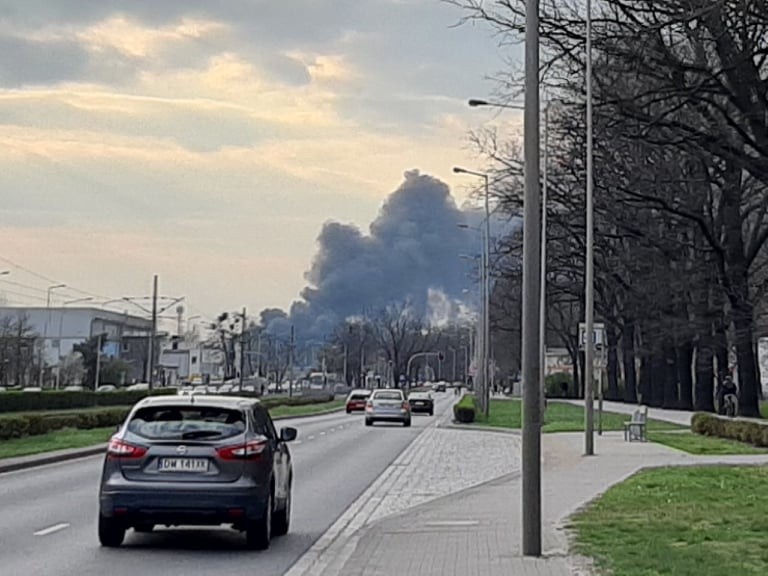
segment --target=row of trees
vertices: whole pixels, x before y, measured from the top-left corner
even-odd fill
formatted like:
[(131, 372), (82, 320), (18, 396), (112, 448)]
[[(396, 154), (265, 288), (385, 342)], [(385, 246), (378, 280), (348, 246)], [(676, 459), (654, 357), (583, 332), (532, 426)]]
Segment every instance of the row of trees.
[[(660, 406), (713, 411), (713, 388), (731, 369), (729, 354), (734, 354), (742, 416), (757, 416), (760, 382), (755, 339), (764, 333), (768, 270), (768, 6), (763, 0), (600, 0), (594, 8), (595, 264), (595, 310), (607, 326), (608, 396)], [(582, 393), (576, 326), (583, 315), (585, 143), (585, 18), (582, 1), (543, 0), (541, 21), (542, 69), (551, 110), (549, 147), (548, 332), (569, 349), (574, 361), (574, 394)], [(522, 159), (516, 147), (504, 144), (491, 133), (478, 133), (474, 140), (492, 161), (498, 203), (510, 214), (518, 214), (522, 199)], [(489, 22), (507, 42), (524, 38), (525, 0), (451, 0), (467, 9), (467, 18)], [(519, 309), (519, 235), (502, 242), (500, 276), (494, 296), (494, 310)], [(512, 87), (521, 77), (515, 70), (500, 85)], [(515, 316), (505, 316), (506, 330), (516, 331)], [(516, 92), (502, 90), (501, 97), (516, 98)]]

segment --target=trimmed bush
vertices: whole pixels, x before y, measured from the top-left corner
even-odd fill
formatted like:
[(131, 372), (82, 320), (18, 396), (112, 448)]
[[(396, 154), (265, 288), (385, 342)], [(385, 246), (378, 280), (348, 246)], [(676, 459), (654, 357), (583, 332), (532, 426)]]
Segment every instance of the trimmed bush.
[(25, 436), (39, 435), (64, 428), (90, 429), (95, 428), (116, 426), (123, 422), (128, 412), (128, 408), (106, 408), (80, 413), (58, 413), (16, 414), (0, 416), (0, 441)]
[(761, 422), (753, 420), (744, 420), (705, 413), (698, 413), (693, 416), (691, 423), (691, 428), (693, 432), (703, 435), (729, 439), (762, 447), (768, 447), (768, 422)]
[(91, 391), (53, 391), (31, 392), (11, 391), (0, 393), (0, 413), (48, 410), (61, 410), (107, 406), (130, 406), (147, 396), (175, 394), (177, 389), (169, 388), (162, 388), (149, 391), (133, 391), (121, 390), (110, 392), (99, 393)]
[(560, 372), (547, 376), (545, 379), (545, 386), (546, 396), (552, 398), (567, 398), (569, 389), (573, 382), (573, 378), (571, 374), (564, 372)]
[(465, 394), (458, 403), (453, 406), (454, 416), (455, 420), (460, 423), (474, 423), (477, 409), (475, 396), (472, 394)]

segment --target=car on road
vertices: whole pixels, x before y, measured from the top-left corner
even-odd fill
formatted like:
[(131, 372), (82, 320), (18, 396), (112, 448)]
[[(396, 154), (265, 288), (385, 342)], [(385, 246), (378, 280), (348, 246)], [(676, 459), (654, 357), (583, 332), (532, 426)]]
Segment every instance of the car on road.
[(447, 390), (447, 386), (445, 382), (437, 382), (433, 387), (434, 391), (437, 392), (446, 392)]
[(101, 385), (95, 390), (100, 393), (112, 392), (116, 390), (116, 386), (112, 385)]
[(289, 532), (293, 475), (291, 455), (287, 445), (298, 436), (295, 428), (285, 427), (278, 433), (266, 408), (256, 399), (250, 398), (194, 395), (190, 396), (156, 396), (143, 399), (134, 406), (118, 431), (109, 441), (103, 467), (99, 495), (98, 535), (102, 546), (115, 547), (122, 543), (128, 528), (147, 533), (157, 525), (174, 526), (185, 525), (212, 526), (225, 524), (244, 532), (249, 548), (262, 550), (269, 547), (271, 538)]
[(371, 394), (371, 390), (361, 389), (355, 389), (347, 396), (346, 403), (346, 411), (348, 414), (354, 411), (364, 411), (368, 399)]
[(396, 422), (400, 422), (406, 427), (411, 426), (411, 409), (403, 391), (399, 389), (379, 389), (373, 391), (369, 397), (365, 409), (365, 426), (372, 426), (376, 421)]
[(425, 412), (432, 416), (434, 415), (434, 400), (430, 392), (413, 392), (408, 396), (408, 400), (412, 413), (423, 413)]

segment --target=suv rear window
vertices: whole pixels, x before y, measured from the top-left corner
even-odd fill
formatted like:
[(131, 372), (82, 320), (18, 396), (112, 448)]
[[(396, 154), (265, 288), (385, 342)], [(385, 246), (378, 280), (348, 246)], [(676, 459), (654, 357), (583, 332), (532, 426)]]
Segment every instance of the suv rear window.
[(133, 415), (128, 424), (128, 431), (143, 438), (156, 440), (224, 439), (244, 433), (246, 427), (245, 415), (242, 411), (216, 407), (195, 406), (150, 406), (137, 410)]

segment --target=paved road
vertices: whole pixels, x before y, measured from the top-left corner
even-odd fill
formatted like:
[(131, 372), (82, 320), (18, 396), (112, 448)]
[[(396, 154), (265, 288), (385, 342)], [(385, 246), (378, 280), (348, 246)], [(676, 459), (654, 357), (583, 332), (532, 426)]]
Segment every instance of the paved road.
[(114, 576), (144, 574), (190, 575), (255, 573), (266, 576), (283, 574), (294, 562), (422, 431), (450, 406), (454, 395), (439, 395), (435, 418), (417, 415), (410, 429), (386, 425), (364, 428), (362, 415), (331, 414), (308, 419), (279, 421), (279, 425), (293, 425), (299, 429), (299, 441), (292, 446), (295, 473), (294, 504), (291, 534), (274, 541), (270, 550), (260, 553), (245, 550), (243, 535), (230, 529), (159, 529), (154, 534), (142, 535), (129, 531), (124, 546), (118, 549), (104, 549), (99, 546), (96, 533), (97, 490), (102, 458), (96, 457), (0, 475), (0, 555), (3, 574)]

